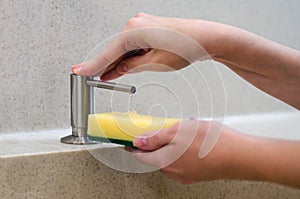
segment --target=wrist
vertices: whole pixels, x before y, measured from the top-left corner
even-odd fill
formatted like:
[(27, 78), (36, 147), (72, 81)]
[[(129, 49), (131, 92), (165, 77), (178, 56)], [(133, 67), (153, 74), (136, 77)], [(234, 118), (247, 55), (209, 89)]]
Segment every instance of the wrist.
[(300, 148), (299, 141), (293, 141), (281, 140), (269, 138), (252, 136), (238, 133), (230, 130), (229, 133), (225, 133), (226, 136), (222, 140), (223, 145), (226, 146), (223, 153), (223, 174), (222, 178), (227, 179), (238, 179), (260, 181), (266, 181), (275, 182), (300, 188), (300, 176), (299, 172), (300, 168), (300, 159), (299, 150)]
[(224, 136), (220, 143), (220, 144), (224, 146), (221, 147), (222, 152), (222, 156), (221, 174), (223, 179), (233, 179), (256, 180), (263, 180), (263, 177), (259, 167), (259, 162), (258, 155), (261, 151), (261, 146), (258, 141), (251, 136), (240, 133), (234, 130), (229, 128), (225, 128), (223, 134)]

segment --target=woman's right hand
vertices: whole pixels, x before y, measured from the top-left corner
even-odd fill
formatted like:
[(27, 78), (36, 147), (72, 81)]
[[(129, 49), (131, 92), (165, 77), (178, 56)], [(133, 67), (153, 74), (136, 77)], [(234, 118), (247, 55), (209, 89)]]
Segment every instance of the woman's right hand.
[[(180, 69), (198, 60), (205, 59), (209, 59), (208, 51), (212, 50), (209, 47), (213, 41), (212, 22), (191, 19), (169, 18), (155, 16), (142, 13), (139, 13), (133, 18), (129, 20), (119, 35), (117, 35), (111, 43), (98, 55), (92, 59), (84, 63), (73, 66), (72, 69), (75, 74), (87, 76), (100, 76), (103, 81), (117, 78), (127, 73), (134, 73), (142, 71), (168, 71)], [(201, 36), (197, 29), (202, 29)]]
[(100, 76), (103, 81), (114, 79), (128, 73), (134, 73), (142, 71), (167, 71), (180, 69), (198, 60), (212, 59), (219, 62), (223, 63), (243, 78), (262, 90), (282, 100), (299, 109), (300, 107), (300, 87), (298, 86), (300, 82), (300, 52), (278, 44), (246, 31), (230, 26), (218, 23), (200, 20), (188, 19), (170, 18), (160, 17), (141, 13), (130, 19), (119, 35), (98, 55), (92, 59), (84, 63), (73, 66), (72, 69), (73, 73), (85, 76)]

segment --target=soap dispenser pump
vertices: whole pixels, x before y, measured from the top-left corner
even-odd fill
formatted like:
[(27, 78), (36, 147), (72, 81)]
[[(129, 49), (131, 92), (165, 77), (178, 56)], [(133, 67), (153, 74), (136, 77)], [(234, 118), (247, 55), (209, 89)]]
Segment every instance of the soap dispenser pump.
[(94, 81), (93, 77), (82, 76), (74, 74), (70, 74), (70, 88), (71, 118), (72, 134), (68, 136), (61, 138), (61, 142), (69, 144), (91, 144), (100, 143), (93, 141), (89, 140), (87, 135), (88, 119), (88, 115), (94, 113), (94, 87), (125, 92), (132, 94), (136, 92), (136, 88), (133, 86), (121, 84), (110, 82), (106, 82), (95, 80)]

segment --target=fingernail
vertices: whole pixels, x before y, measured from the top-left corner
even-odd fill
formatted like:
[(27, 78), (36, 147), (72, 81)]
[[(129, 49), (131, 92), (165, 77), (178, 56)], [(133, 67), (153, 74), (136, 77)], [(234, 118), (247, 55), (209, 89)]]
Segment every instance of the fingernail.
[(147, 139), (142, 137), (139, 137), (135, 138), (133, 143), (134, 145), (134, 146), (138, 147), (142, 147), (147, 145)]
[(128, 72), (128, 69), (126, 65), (122, 63), (120, 64), (119, 64), (117, 69), (118, 73), (123, 74)]
[(74, 74), (78, 74), (79, 73), (81, 68), (83, 64), (84, 63), (82, 63), (72, 66), (72, 71)]

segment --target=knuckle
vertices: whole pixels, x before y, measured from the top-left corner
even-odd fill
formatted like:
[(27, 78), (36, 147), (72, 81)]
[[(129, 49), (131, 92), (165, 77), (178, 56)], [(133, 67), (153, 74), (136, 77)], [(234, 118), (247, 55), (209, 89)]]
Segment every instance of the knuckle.
[(183, 123), (181, 122), (177, 122), (176, 124), (171, 127), (172, 132), (173, 131), (176, 131), (180, 128)]
[(161, 131), (159, 132), (154, 135), (153, 135), (149, 138), (149, 142), (151, 146), (156, 148), (159, 147), (163, 146), (164, 144), (161, 139), (160, 132), (161, 134)]
[(126, 24), (124, 29), (126, 30), (134, 28), (138, 28), (142, 26), (142, 18), (139, 18), (135, 17), (130, 19), (129, 19), (127, 23)]
[(146, 14), (142, 12), (140, 12), (136, 14), (135, 17), (142, 17), (146, 16)]
[(152, 145), (156, 147), (159, 146), (161, 146), (159, 141), (159, 137), (156, 133), (156, 135), (152, 136), (151, 141), (152, 139)]
[(123, 49), (122, 49), (124, 54), (127, 52), (132, 50), (133, 48), (134, 50), (134, 46), (133, 43), (130, 38), (131, 37), (128, 37), (124, 39), (121, 41), (121, 43), (123, 47)]
[(177, 123), (168, 129), (165, 130), (167, 130), (166, 134), (167, 133), (172, 137), (174, 137), (178, 132), (181, 128), (182, 126), (182, 122), (179, 122)]

